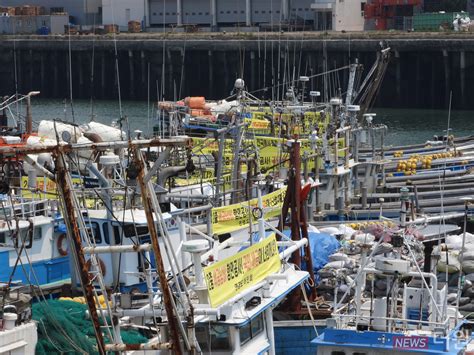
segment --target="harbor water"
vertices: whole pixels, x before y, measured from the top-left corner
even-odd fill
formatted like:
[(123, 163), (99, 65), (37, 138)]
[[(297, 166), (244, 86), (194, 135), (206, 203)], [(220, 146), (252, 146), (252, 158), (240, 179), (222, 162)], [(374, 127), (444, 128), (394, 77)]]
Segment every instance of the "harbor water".
[[(402, 145), (415, 144), (432, 139), (433, 135), (442, 135), (448, 127), (448, 110), (442, 110), (377, 108), (372, 110), (377, 114), (375, 123), (385, 123), (389, 128), (385, 139), (386, 145)], [(149, 107), (146, 101), (123, 101), (122, 106), (123, 117), (127, 116), (131, 132), (138, 129), (147, 134), (151, 132), (153, 125), (157, 123), (156, 112), (154, 112), (151, 105)], [(33, 119), (37, 122), (46, 119), (60, 119), (73, 122), (71, 105), (64, 105), (63, 100), (41, 99), (34, 99), (33, 104)], [(474, 111), (452, 111), (449, 120), (449, 126), (455, 136), (464, 136), (472, 134), (474, 130)], [(95, 120), (110, 125), (113, 121), (118, 122), (120, 115), (120, 108), (117, 101), (107, 100), (95, 101), (93, 112)], [(91, 105), (89, 100), (75, 100), (73, 106), (75, 123), (85, 123), (91, 120)], [(122, 122), (124, 130), (126, 124)]]

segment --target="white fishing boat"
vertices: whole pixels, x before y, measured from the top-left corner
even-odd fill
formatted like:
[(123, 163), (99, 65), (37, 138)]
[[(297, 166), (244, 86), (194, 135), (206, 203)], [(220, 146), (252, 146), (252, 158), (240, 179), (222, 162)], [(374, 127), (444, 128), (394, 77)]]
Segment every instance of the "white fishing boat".
[[(425, 263), (424, 268), (420, 267), (424, 259), (415, 256), (413, 244), (417, 237), (408, 227), (408, 223), (413, 226), (416, 222), (406, 223), (408, 199), (402, 196), (402, 203), (400, 225), (396, 234), (391, 236), (391, 250), (381, 254), (376, 252), (377, 248), (382, 242), (382, 237), (376, 245), (368, 245), (362, 249), (361, 265), (357, 274), (350, 282), (349, 287), (341, 299), (336, 301), (331, 318), (326, 319), (326, 329), (311, 342), (316, 348), (318, 354), (326, 355), (343, 354), (402, 354), (409, 353), (432, 354), (468, 354), (473, 347), (472, 322), (462, 316), (459, 310), (459, 301), (463, 287), (460, 280), (457, 286), (457, 295), (449, 302), (448, 282), (439, 282), (445, 274), (438, 275), (437, 269), (441, 271), (440, 266), (443, 261), (444, 251), (433, 252)], [(375, 286), (384, 283), (385, 292), (376, 292)], [(351, 302), (347, 302), (347, 297), (353, 288), (355, 295)], [(464, 250), (466, 232), (464, 228), (461, 250)], [(439, 240), (444, 239), (444, 235), (438, 235)], [(466, 204), (465, 221), (467, 218), (467, 202)]]

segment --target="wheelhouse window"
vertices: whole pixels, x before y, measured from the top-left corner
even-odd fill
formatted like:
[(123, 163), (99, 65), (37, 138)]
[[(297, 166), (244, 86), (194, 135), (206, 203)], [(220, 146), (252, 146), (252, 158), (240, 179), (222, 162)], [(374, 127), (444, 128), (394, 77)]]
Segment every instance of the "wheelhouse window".
[(124, 236), (128, 238), (134, 237), (138, 237), (147, 235), (149, 233), (148, 228), (147, 226), (139, 226), (132, 224), (127, 224), (122, 226), (123, 230)]
[(116, 244), (120, 244), (122, 237), (130, 238), (143, 237), (147, 236), (149, 235), (149, 231), (147, 226), (142, 226), (131, 224), (122, 224), (121, 226), (122, 230), (117, 224), (113, 226), (115, 242)]
[(42, 237), (42, 228), (40, 227), (36, 227), (34, 228), (33, 239), (36, 240), (40, 240)]
[(102, 224), (102, 227), (104, 239), (107, 244), (110, 244), (110, 240), (109, 233), (108, 223), (107, 222)]
[(240, 341), (241, 345), (243, 345), (263, 332), (264, 329), (263, 316), (261, 313), (260, 315), (251, 320), (250, 322), (240, 328), (239, 327)]
[(231, 350), (230, 340), (229, 327), (224, 325), (208, 323), (196, 326), (196, 337), (199, 343), (201, 350), (210, 352), (215, 351), (227, 351)]
[(100, 229), (99, 224), (96, 222), (92, 222), (86, 226), (88, 235), (90, 239), (95, 241), (95, 243), (101, 243), (102, 241)]
[(245, 344), (252, 338), (251, 333), (251, 327), (250, 323), (247, 323), (247, 324), (240, 328), (239, 327), (240, 341), (241, 345)]

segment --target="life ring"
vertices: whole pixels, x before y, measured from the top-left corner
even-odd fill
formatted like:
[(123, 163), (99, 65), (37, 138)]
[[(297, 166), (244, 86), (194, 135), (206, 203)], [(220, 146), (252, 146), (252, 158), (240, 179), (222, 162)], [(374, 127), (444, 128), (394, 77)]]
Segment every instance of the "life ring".
[[(67, 237), (65, 233), (62, 233), (57, 239), (57, 247), (58, 251), (61, 256), (67, 256), (68, 254), (68, 250)], [(65, 248), (63, 245), (64, 241), (66, 241)]]
[[(99, 266), (103, 276), (105, 277), (106, 273), (106, 268), (105, 264), (103, 260), (96, 256)], [(91, 271), (92, 265), (91, 259), (88, 259), (86, 263), (86, 267), (89, 273)], [(93, 277), (93, 275), (89, 274), (89, 278), (92, 279)]]

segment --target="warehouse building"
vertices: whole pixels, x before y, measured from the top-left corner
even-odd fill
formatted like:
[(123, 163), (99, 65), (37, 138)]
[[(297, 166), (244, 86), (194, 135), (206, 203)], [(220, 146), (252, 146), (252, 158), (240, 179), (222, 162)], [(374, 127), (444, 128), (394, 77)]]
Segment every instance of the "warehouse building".
[[(46, 15), (53, 13), (68, 13), (70, 17), (69, 19), (71, 23), (81, 25), (87, 25), (100, 24), (102, 17), (102, 0), (0, 0), (0, 6), (4, 7), (28, 5), (39, 6), (44, 7)], [(129, 3), (133, 3), (136, 1), (129, 1)]]
[(112, 23), (118, 24), (121, 29), (126, 28), (128, 21), (141, 21), (145, 27), (157, 28), (162, 27), (186, 26), (190, 25), (214, 29), (239, 26), (246, 27), (278, 26), (298, 23), (308, 29), (313, 28), (315, 14), (310, 5), (316, 0), (148, 0), (133, 2), (125, 0), (103, 0), (103, 24)]

